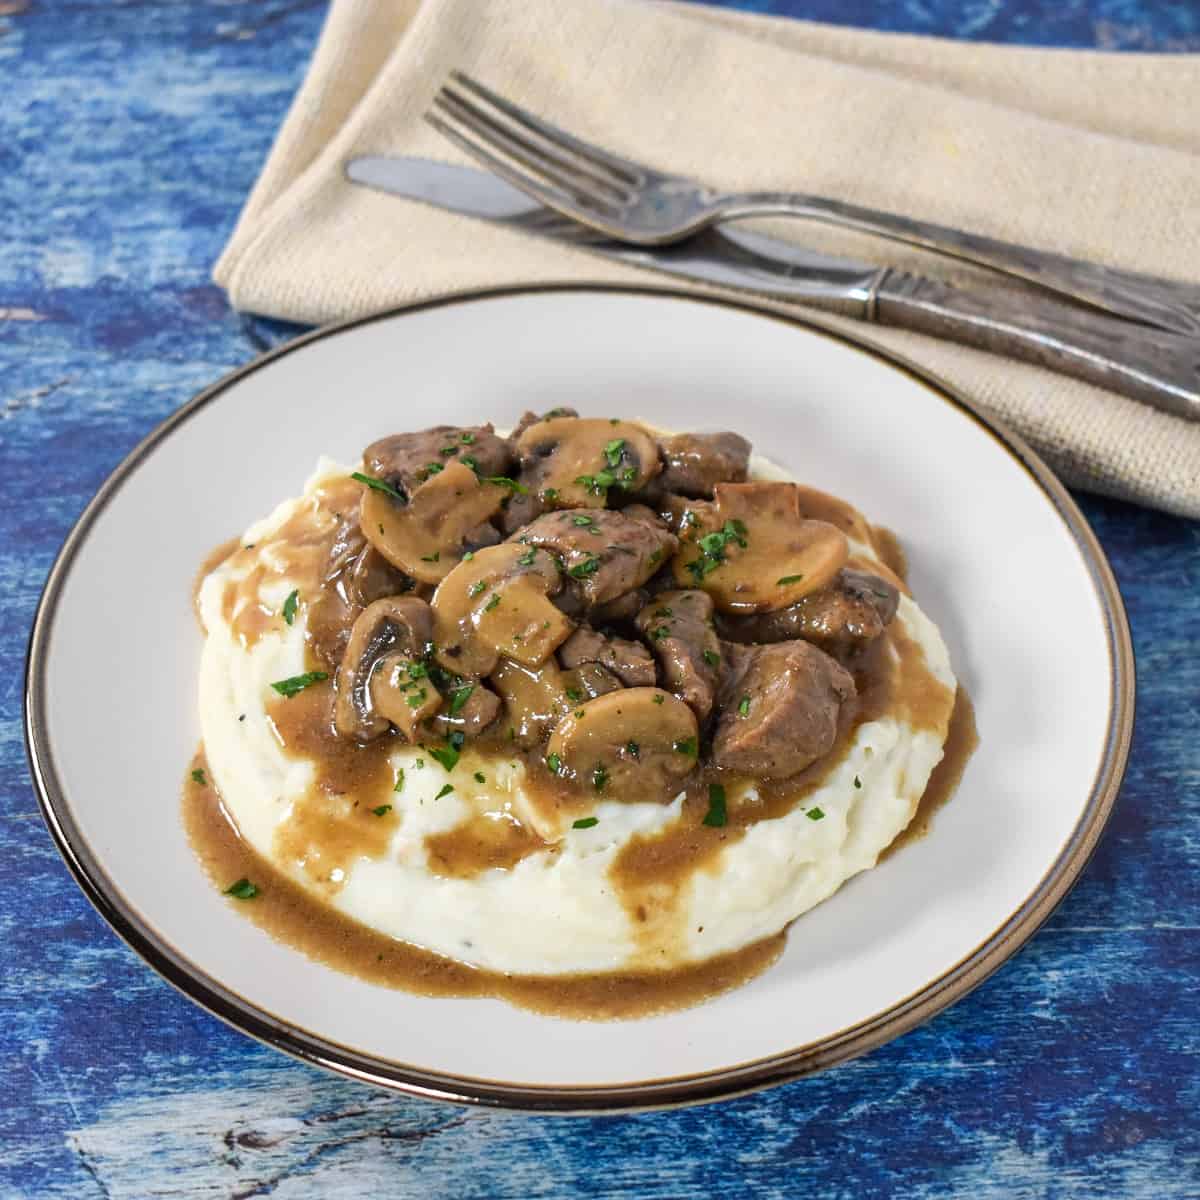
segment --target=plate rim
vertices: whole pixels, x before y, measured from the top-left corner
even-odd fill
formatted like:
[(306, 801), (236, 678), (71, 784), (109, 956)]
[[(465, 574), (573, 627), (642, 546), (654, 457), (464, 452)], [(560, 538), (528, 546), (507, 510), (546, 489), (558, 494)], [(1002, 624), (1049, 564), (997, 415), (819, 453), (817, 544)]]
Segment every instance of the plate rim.
[[(1133, 731), (1136, 683), (1132, 641), (1125, 608), (1105, 553), (1077, 505), (1040, 457), (1016, 433), (983, 412), (952, 384), (906, 357), (797, 313), (784, 313), (742, 297), (704, 295), (673, 287), (592, 283), (542, 283), (464, 290), (321, 326), (262, 353), (200, 391), (151, 430), (114, 468), (72, 526), (50, 569), (36, 609), (27, 647), (24, 687), (24, 741), (34, 790), (52, 839), (85, 896), (116, 934), (176, 990), (233, 1028), (299, 1060), (363, 1082), (426, 1099), (550, 1114), (598, 1115), (677, 1108), (734, 1097), (786, 1083), (866, 1053), (932, 1018), (984, 981), (1029, 940), (1073, 886), (1095, 850), (1123, 781)], [(1109, 709), (1104, 751), (1079, 821), (1030, 895), (994, 932), (946, 971), (881, 1012), (826, 1038), (746, 1063), (672, 1078), (607, 1085), (518, 1084), (433, 1071), (380, 1058), (289, 1024), (241, 997), (169, 945), (127, 902), (75, 825), (54, 761), (45, 712), (45, 669), (59, 597), (75, 558), (97, 518), (144, 459), (189, 418), (252, 373), (317, 341), (380, 321), (439, 308), (557, 292), (650, 297), (734, 310), (821, 335), (897, 369), (973, 420), (1041, 489), (1082, 555), (1104, 618), (1109, 664)]]

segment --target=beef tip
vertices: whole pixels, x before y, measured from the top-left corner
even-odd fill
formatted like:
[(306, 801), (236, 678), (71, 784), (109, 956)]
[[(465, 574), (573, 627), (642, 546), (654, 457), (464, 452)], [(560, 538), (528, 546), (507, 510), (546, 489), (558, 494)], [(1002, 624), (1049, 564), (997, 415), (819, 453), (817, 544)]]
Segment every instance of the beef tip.
[(743, 643), (770, 643), (803, 639), (840, 658), (844, 658), (863, 648), (881, 634), (894, 617), (899, 603), (899, 593), (896, 587), (879, 576), (851, 568), (843, 568), (829, 586), (805, 596), (795, 604), (777, 611), (741, 616), (722, 615), (719, 619), (721, 634), (730, 640)]
[(592, 609), (591, 618), (596, 624), (621, 624), (632, 621), (649, 600), (649, 592), (642, 588), (638, 588)]
[(489, 522), (484, 521), (470, 530), (465, 534), (463, 544), (465, 549), (472, 552), (488, 546), (499, 544), (504, 539), (499, 531)]
[(497, 695), (480, 684), (475, 684), (470, 694), (457, 712), (451, 715), (450, 706), (445, 706), (431, 718), (431, 724), (434, 730), (444, 736), (456, 730), (468, 736), (475, 736), (492, 723), (500, 713), (501, 701)]
[(567, 417), (576, 418), (580, 415), (575, 409), (568, 407), (557, 407), (539, 415), (529, 410), (525, 411), (509, 436), (510, 440), (514, 444), (523, 432), (531, 426), (547, 419), (562, 418)]
[(586, 663), (600, 664), (615, 675), (624, 684), (631, 687), (654, 686), (656, 682), (656, 672), (653, 658), (642, 644), (617, 637), (608, 637), (589, 628), (581, 626), (558, 648), (559, 660), (565, 669), (575, 669)]
[(542, 515), (520, 532), (514, 540), (546, 549), (561, 559), (568, 581), (573, 583), (588, 606), (604, 604), (640, 586), (672, 555), (677, 547), (677, 540), (660, 522), (627, 517), (619, 510), (595, 509), (565, 509)]
[(715, 484), (725, 482), (745, 482), (747, 475), (751, 444), (738, 434), (730, 432), (707, 434), (688, 433), (659, 437), (663, 471), (653, 482), (654, 494), (673, 493), (695, 498), (712, 498)]
[(482, 476), (504, 476), (509, 474), (513, 459), (508, 442), (494, 434), (491, 424), (474, 427), (439, 426), (419, 432), (391, 435), (369, 445), (364, 452), (363, 461), (367, 473), (409, 493), (451, 460), (462, 461)]
[(636, 619), (637, 628), (648, 641), (662, 669), (664, 687), (687, 703), (701, 722), (706, 719), (712, 707), (720, 675), (722, 648), (713, 626), (713, 601), (707, 593), (699, 590), (672, 590), (661, 593), (645, 606)]
[(574, 704), (622, 689), (624, 685), (616, 675), (597, 662), (584, 662), (579, 667), (561, 672), (566, 689), (565, 693), (569, 704)]
[(806, 641), (792, 641), (748, 647), (724, 644), (728, 670), (719, 696), (719, 713), (712, 743), (712, 761), (716, 766), (767, 779), (788, 778), (830, 752), (836, 738), (841, 705), (856, 695), (853, 677), (831, 657)]
[[(507, 500), (498, 518), (499, 525), (504, 536), (510, 536), (534, 520), (545, 511), (546, 506), (534, 490), (531, 488), (524, 493), (515, 494)], [(522, 486), (528, 486), (531, 481), (528, 476), (523, 476)]]

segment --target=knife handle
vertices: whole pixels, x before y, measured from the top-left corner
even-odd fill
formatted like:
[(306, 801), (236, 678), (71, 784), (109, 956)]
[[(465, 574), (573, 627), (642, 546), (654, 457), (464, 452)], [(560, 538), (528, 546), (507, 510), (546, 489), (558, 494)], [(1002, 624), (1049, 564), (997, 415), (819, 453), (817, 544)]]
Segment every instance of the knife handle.
[(1017, 295), (1011, 292), (967, 290), (908, 273), (888, 272), (877, 286), (873, 316), (878, 323), (919, 332), (1032, 363), (1086, 381), (1189, 420), (1200, 420), (1200, 339), (1162, 331), (1091, 310), (1068, 305), (1033, 292)]

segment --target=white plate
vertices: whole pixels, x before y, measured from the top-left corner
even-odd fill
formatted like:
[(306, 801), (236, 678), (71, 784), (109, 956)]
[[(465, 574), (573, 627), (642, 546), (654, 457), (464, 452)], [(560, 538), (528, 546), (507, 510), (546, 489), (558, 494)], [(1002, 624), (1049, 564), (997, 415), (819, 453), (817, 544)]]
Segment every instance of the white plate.
[[(867, 1050), (930, 1017), (984, 978), (1029, 937), (1077, 876), (1102, 829), (1121, 777), (1132, 723), (1133, 667), (1125, 615), (1103, 555), (1068, 496), (1028, 450), (919, 373), (824, 333), (736, 306), (647, 291), (544, 288), (454, 299), (315, 333), (240, 370), (191, 402), (129, 456), (79, 520), (52, 573), (36, 620), (27, 685), (28, 747), (47, 822), (83, 888), (116, 930), (173, 984), (232, 1024), (284, 1050), (354, 1076), (425, 1095), (546, 1110), (598, 1111), (690, 1103), (780, 1082)], [(512, 422), (525, 407), (636, 415), (675, 429), (735, 428), (804, 481), (843, 497), (898, 533), (910, 557), (913, 592), (947, 637), (955, 669), (974, 699), (981, 742), (954, 800), (937, 815), (931, 832), (794, 924), (782, 960), (747, 987), (686, 1012), (622, 1024), (556, 1021), (491, 1000), (425, 999), (382, 988), (316, 965), (247, 922), (207, 881), (183, 834), (178, 797), (183, 770), (199, 738), (194, 699), (200, 638), (189, 607), (189, 583), (205, 553), (298, 490), (321, 452), (349, 462), (378, 435), (440, 423)]]

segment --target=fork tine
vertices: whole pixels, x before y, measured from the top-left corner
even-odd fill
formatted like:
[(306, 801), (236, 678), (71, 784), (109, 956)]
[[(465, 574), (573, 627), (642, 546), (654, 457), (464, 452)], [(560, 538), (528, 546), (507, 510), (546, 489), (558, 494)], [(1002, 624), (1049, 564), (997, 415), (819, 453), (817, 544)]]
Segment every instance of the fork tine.
[(622, 184), (628, 187), (638, 187), (645, 175), (653, 173), (651, 169), (635, 161), (611, 154), (595, 144), (587, 142), (544, 120), (488, 88), (462, 71), (453, 70), (450, 79), (488, 103), (514, 121), (562, 150), (566, 149), (596, 166), (606, 168)]
[(594, 181), (565, 170), (526, 149), (519, 140), (462, 110), (452, 95), (444, 91), (435, 98), (431, 112), (439, 117), (445, 125), (452, 126), (462, 139), (489, 151), (494, 161), (501, 156), (513, 166), (527, 168), (519, 174), (523, 182), (516, 184), (528, 192), (536, 188), (540, 179), (543, 193), (553, 191), (560, 200), (564, 198), (570, 202), (574, 211), (588, 211), (594, 215), (614, 212), (621, 198), (599, 190)]
[(448, 113), (461, 125), (469, 127), (479, 137), (486, 140), (494, 150), (498, 150), (540, 174), (545, 174), (558, 184), (580, 193), (582, 198), (619, 205), (632, 199), (627, 189), (554, 150), (544, 150), (506, 122), (498, 120), (463, 94), (449, 87), (443, 87), (434, 99), (434, 107), (442, 110), (444, 116)]
[(563, 212), (584, 214), (588, 211), (578, 200), (545, 181), (517, 169), (506, 160), (494, 154), (482, 143), (473, 136), (468, 136), (436, 113), (430, 112), (425, 114), (425, 121), (494, 174), (544, 204), (550, 204)]

